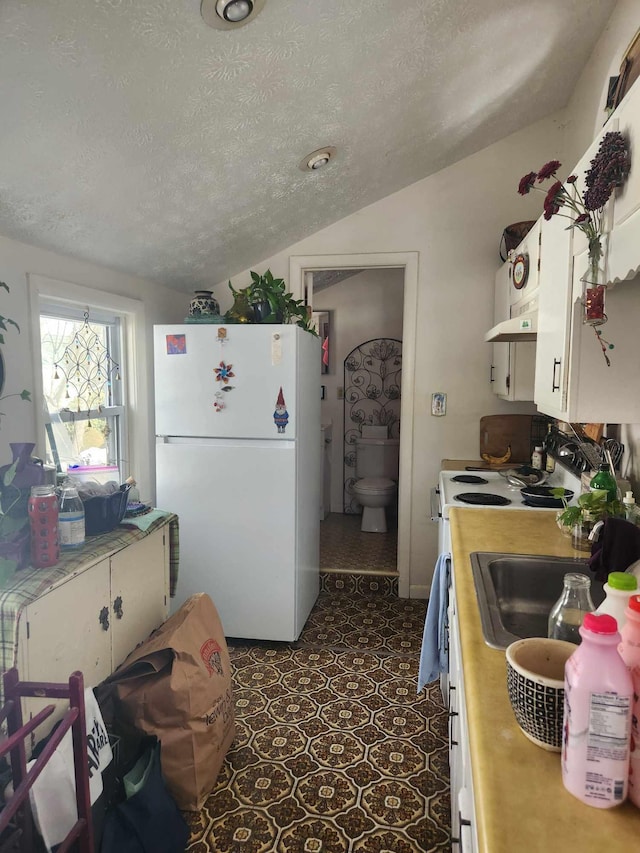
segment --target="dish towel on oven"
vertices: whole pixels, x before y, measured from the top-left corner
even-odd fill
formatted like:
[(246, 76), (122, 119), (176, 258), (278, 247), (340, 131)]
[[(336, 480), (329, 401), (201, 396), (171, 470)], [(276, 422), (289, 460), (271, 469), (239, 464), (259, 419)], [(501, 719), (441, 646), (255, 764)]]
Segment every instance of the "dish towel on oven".
[(436, 563), (429, 597), (425, 622), (419, 667), (418, 682), (418, 694), (426, 684), (436, 679), (439, 674), (448, 670), (447, 611), (449, 578), (451, 557), (449, 553), (440, 555)]

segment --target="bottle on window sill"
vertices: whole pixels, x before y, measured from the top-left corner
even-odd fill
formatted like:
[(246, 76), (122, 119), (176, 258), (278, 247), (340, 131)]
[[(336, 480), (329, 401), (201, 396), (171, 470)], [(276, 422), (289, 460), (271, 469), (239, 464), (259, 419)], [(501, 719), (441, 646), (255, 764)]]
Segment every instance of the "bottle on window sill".
[(129, 491), (128, 503), (136, 503), (140, 502), (140, 495), (139, 490), (137, 487), (137, 481), (131, 476), (126, 479), (125, 484), (131, 484), (131, 487)]
[(76, 487), (67, 482), (61, 487), (58, 521), (60, 546), (64, 549), (79, 548), (85, 543), (85, 516), (84, 505), (78, 494)]

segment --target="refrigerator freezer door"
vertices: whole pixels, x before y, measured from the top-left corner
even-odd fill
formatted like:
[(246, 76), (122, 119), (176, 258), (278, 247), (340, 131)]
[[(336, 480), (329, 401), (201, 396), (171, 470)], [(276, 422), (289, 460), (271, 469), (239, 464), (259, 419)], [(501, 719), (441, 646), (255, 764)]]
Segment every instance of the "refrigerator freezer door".
[[(218, 609), (226, 636), (279, 641), (296, 640), (318, 595), (317, 538), (297, 534), (296, 467), (296, 444), (292, 442), (175, 439), (167, 442), (157, 439), (157, 484), (158, 506), (170, 508), (180, 517), (180, 565), (177, 595), (172, 601), (173, 611), (193, 593), (208, 592)], [(313, 520), (317, 529), (317, 508), (314, 504)]]
[[(154, 326), (156, 427), (156, 435), (249, 438), (285, 440), (295, 437), (297, 429), (296, 416), (298, 335), (307, 333), (292, 325), (185, 325), (178, 326)], [(218, 337), (224, 327), (226, 338)]]

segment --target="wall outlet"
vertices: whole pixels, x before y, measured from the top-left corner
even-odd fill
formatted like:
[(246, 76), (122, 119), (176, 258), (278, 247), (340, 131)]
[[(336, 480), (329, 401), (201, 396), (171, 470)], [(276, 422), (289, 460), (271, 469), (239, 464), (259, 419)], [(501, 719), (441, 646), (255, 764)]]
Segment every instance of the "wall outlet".
[(337, 399), (339, 400), (343, 400), (344, 398), (344, 387), (342, 386), (338, 386), (337, 389)]

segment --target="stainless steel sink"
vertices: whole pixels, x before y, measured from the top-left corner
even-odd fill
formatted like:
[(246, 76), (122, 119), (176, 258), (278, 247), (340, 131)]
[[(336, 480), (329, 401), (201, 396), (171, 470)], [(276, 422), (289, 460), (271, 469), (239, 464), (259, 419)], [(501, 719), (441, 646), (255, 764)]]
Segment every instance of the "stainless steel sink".
[[(471, 563), (485, 642), (493, 648), (504, 649), (517, 639), (536, 636), (546, 637), (548, 614), (563, 590), (563, 578), (566, 572), (581, 572), (592, 578), (586, 559), (525, 555), (491, 552), (472, 552)], [(604, 598), (603, 585), (592, 579), (591, 592), (594, 605), (598, 606)]]

